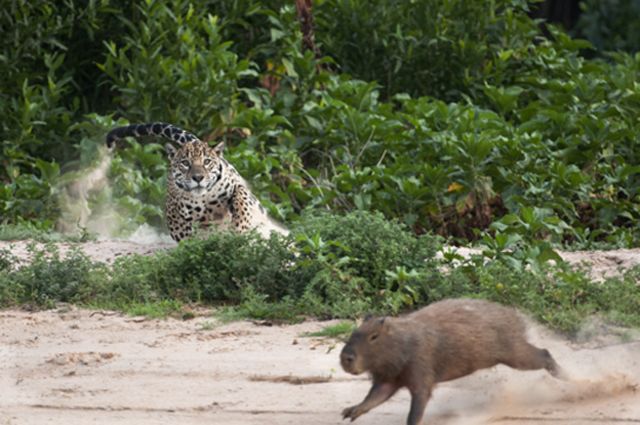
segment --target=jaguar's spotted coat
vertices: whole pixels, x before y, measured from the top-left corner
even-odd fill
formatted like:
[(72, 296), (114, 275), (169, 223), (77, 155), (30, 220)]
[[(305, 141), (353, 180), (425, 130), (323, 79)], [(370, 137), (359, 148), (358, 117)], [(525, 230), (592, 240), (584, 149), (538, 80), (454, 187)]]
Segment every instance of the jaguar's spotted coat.
[(168, 123), (149, 123), (132, 125), (116, 128), (109, 132), (106, 139), (107, 146), (112, 149), (117, 141), (126, 137), (157, 136), (178, 144), (177, 148), (168, 142), (165, 146), (170, 162), (170, 168), (167, 178), (167, 195), (165, 215), (172, 239), (178, 241), (191, 235), (195, 225), (206, 227), (213, 225), (228, 228), (229, 222), (234, 229), (243, 232), (254, 228), (266, 238), (272, 230), (286, 235), (288, 231), (270, 219), (264, 208), (250, 190), (246, 182), (231, 164), (223, 158), (224, 141), (212, 148), (193, 134)]

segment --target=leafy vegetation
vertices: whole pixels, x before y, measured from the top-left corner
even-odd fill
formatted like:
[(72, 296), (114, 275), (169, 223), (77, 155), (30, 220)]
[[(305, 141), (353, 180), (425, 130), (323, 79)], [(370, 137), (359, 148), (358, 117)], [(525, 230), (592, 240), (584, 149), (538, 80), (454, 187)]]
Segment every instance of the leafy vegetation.
[[(0, 304), (32, 303), (45, 306), (61, 301), (163, 314), (190, 302), (231, 305), (230, 312), (263, 318), (354, 317), (366, 311), (394, 313), (448, 296), (480, 296), (522, 306), (547, 323), (570, 331), (584, 315), (598, 312), (636, 324), (634, 271), (596, 286), (580, 272), (547, 266), (556, 248), (633, 247), (640, 245), (640, 152), (636, 147), (640, 126), (640, 55), (635, 52), (635, 1), (587, 2), (579, 29), (594, 45), (530, 19), (526, 0), (495, 0), (487, 3), (446, 0), (419, 0), (408, 2), (317, 0), (313, 9), (316, 49), (307, 49), (294, 4), (288, 1), (156, 1), (61, 2), (9, 0), (0, 18), (0, 129), (0, 236), (8, 239), (36, 234), (38, 240), (55, 240), (71, 204), (82, 211), (118, 213), (118, 230), (127, 233), (146, 223), (161, 229), (167, 163), (161, 145), (152, 140), (127, 141), (109, 158), (101, 150), (106, 132), (116, 126), (139, 121), (169, 121), (193, 131), (208, 141), (225, 140), (226, 156), (247, 179), (272, 215), (292, 228), (292, 238), (263, 240), (253, 235), (215, 235), (205, 240), (186, 241), (170, 253), (121, 259), (109, 270), (76, 252), (62, 259), (55, 250), (35, 251), (32, 264), (15, 270), (8, 252), (0, 254)], [(455, 243), (476, 242), (484, 247), (484, 257), (464, 261), (444, 274), (434, 255), (441, 241), (435, 234)], [(92, 236), (82, 223), (72, 223), (80, 241)], [(104, 165), (108, 180), (87, 177)]]
[(343, 321), (334, 325), (327, 326), (321, 330), (316, 332), (311, 332), (303, 335), (305, 336), (314, 337), (344, 338), (348, 337), (352, 332), (355, 328), (355, 323), (347, 321)]
[(610, 0), (606, 1), (586, 0), (581, 3), (582, 12), (575, 32), (588, 40), (598, 49), (604, 51), (611, 51), (622, 50), (634, 53), (640, 51), (640, 46), (637, 41), (640, 40), (640, 0)]
[[(19, 268), (11, 267), (13, 260), (8, 252), (0, 252), (0, 307), (24, 304), (47, 308), (58, 302), (71, 302), (96, 308), (115, 308), (134, 314), (144, 314), (154, 317), (181, 313), (181, 306), (195, 303), (225, 307), (224, 318), (251, 317), (256, 319), (297, 321), (309, 316), (324, 318), (356, 318), (368, 313), (395, 314), (448, 297), (481, 297), (520, 307), (553, 328), (569, 333), (576, 332), (585, 316), (598, 314), (615, 323), (640, 327), (640, 288), (637, 284), (640, 270), (635, 269), (618, 278), (611, 278), (603, 282), (594, 282), (583, 272), (564, 265), (553, 268), (543, 263), (541, 272), (525, 267), (516, 267), (503, 259), (472, 258), (456, 266), (447, 258), (438, 261), (435, 256), (440, 241), (430, 236), (416, 236), (400, 224), (387, 221), (378, 214), (357, 212), (342, 216), (306, 216), (291, 237), (274, 236), (267, 241), (254, 234), (215, 233), (208, 238), (183, 241), (176, 249), (147, 256), (132, 255), (118, 260), (111, 268), (91, 261), (79, 251), (71, 251), (63, 259), (52, 245), (42, 250), (31, 247), (33, 261)], [(345, 330), (341, 328), (330, 331), (337, 334)], [(344, 233), (335, 232), (339, 228), (345, 229)], [(377, 249), (384, 255), (374, 255)]]
[[(229, 160), (245, 175), (276, 218), (294, 222), (304, 210), (323, 206), (335, 211), (374, 210), (402, 221), (420, 234), (427, 231), (472, 241), (504, 232), (517, 233), (527, 241), (544, 239), (553, 244), (636, 246), (638, 241), (640, 159), (634, 145), (638, 131), (640, 58), (619, 52), (604, 59), (585, 59), (581, 54), (590, 45), (553, 29), (547, 39), (527, 14), (527, 2), (512, 0), (493, 1), (490, 7), (469, 2), (423, 1), (401, 4), (322, 1), (315, 4), (316, 38), (323, 57), (304, 49), (294, 6), (286, 2), (205, 2), (197, 7), (187, 1), (164, 3), (149, 0), (131, 3), (91, 3), (86, 9), (68, 1), (45, 8), (13, 1), (1, 19), (9, 31), (3, 40), (2, 125), (0, 212), (4, 223), (30, 222), (47, 231), (60, 218), (67, 186), (77, 170), (95, 163), (104, 134), (115, 125), (160, 119), (182, 125), (208, 139), (227, 139)], [(161, 227), (163, 190), (166, 161), (160, 145), (131, 142), (118, 151), (110, 166), (111, 187), (91, 193), (90, 206), (113, 204), (126, 217), (125, 230), (147, 222)], [(518, 233), (531, 209), (545, 215), (537, 230)], [(29, 43), (21, 37), (26, 28), (39, 28), (29, 32)]]

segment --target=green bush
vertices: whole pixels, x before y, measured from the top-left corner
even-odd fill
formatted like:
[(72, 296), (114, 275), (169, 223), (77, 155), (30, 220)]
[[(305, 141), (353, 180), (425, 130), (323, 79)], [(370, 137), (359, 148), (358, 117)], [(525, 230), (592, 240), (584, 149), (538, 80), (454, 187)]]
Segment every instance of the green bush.
[[(103, 264), (90, 261), (87, 256), (76, 250), (72, 250), (62, 257), (55, 245), (47, 245), (39, 250), (35, 245), (31, 245), (28, 249), (31, 258), (28, 265), (21, 267), (11, 267), (0, 270), (0, 306), (10, 306), (18, 304), (29, 304), (45, 307), (52, 307), (57, 302), (72, 302), (85, 303), (91, 300), (94, 293), (106, 283), (107, 277), (107, 269)], [(7, 257), (3, 256), (5, 263)], [(14, 256), (11, 261), (15, 260)]]
[[(338, 271), (342, 268), (349, 276), (356, 276), (363, 279), (363, 297), (372, 297), (390, 288), (398, 289), (398, 285), (413, 285), (425, 273), (433, 270), (435, 264), (431, 261), (440, 245), (432, 236), (415, 236), (403, 225), (385, 220), (382, 214), (355, 211), (344, 216), (326, 213), (317, 213), (308, 215), (292, 229), (298, 242), (297, 246), (301, 253), (298, 261), (311, 263), (307, 267), (329, 268), (324, 271)], [(402, 271), (412, 278), (407, 280)]]
[(414, 96), (428, 95), (448, 101), (457, 100), (473, 91), (474, 85), (482, 83), (491, 66), (496, 51), (513, 45), (530, 43), (537, 32), (532, 21), (527, 18), (527, 2), (516, 0), (500, 0), (489, 3), (452, 0), (384, 1), (355, 0), (349, 1), (329, 0), (320, 3), (316, 9), (317, 32), (323, 51), (334, 58), (342, 71), (367, 81), (376, 81), (384, 87), (383, 95), (388, 98), (397, 93), (408, 93)]
[(518, 262), (508, 258), (508, 254), (493, 258), (481, 256), (453, 263), (449, 254), (439, 261), (434, 257), (440, 241), (432, 236), (417, 237), (398, 223), (387, 221), (378, 214), (358, 212), (342, 216), (324, 214), (305, 216), (290, 237), (274, 236), (266, 241), (255, 234), (214, 233), (208, 238), (182, 241), (176, 249), (147, 256), (133, 255), (118, 259), (111, 267), (90, 261), (77, 251), (70, 251), (63, 259), (53, 247), (32, 250), (33, 260), (17, 269), (9, 252), (0, 253), (0, 307), (26, 304), (47, 308), (58, 302), (72, 302), (91, 307), (120, 309), (131, 313), (158, 316), (179, 312), (181, 304), (226, 305), (226, 316), (293, 321), (309, 316), (324, 318), (353, 318), (367, 313), (396, 314), (445, 298), (458, 297), (480, 297), (519, 307), (554, 328), (570, 334), (578, 330), (584, 318), (597, 313), (613, 323), (640, 326), (640, 288), (637, 284), (640, 268), (633, 269), (618, 277), (599, 282), (592, 281), (583, 270), (575, 270), (563, 263), (552, 267), (547, 261), (536, 268), (512, 266)]
[(114, 279), (115, 286), (131, 287), (129, 273), (139, 269), (147, 274), (138, 278), (141, 285), (145, 283), (151, 286), (155, 295), (162, 298), (166, 298), (214, 303), (219, 302), (239, 302), (244, 288), (251, 287), (277, 300), (296, 291), (296, 286), (300, 286), (303, 282), (296, 282), (295, 274), (287, 272), (287, 264), (293, 259), (293, 254), (287, 250), (285, 242), (276, 236), (267, 241), (254, 234), (237, 235), (230, 233), (217, 233), (204, 240), (194, 239), (186, 241), (170, 253), (160, 254), (151, 259), (135, 257), (118, 262), (115, 268), (121, 270)]
[(576, 26), (573, 31), (580, 36), (587, 39), (600, 51), (613, 51), (620, 50), (632, 53), (638, 52), (640, 48), (638, 41), (640, 37), (640, 0), (609, 0), (605, 1), (587, 0), (581, 3), (582, 12)]
[[(292, 3), (251, 0), (201, 3), (197, 8), (186, 0), (167, 4), (156, 1), (93, 3), (84, 8), (72, 2), (51, 4), (43, 0), (23, 4), (12, 0), (0, 20), (8, 35), (0, 43), (0, 60), (7, 70), (0, 79), (0, 91), (3, 134), (0, 153), (0, 220), (4, 223), (37, 223), (41, 229), (51, 228), (63, 211), (61, 199), (78, 170), (94, 162), (105, 133), (112, 127), (139, 120), (170, 120), (208, 139), (221, 138), (227, 142), (227, 155), (275, 218), (293, 223), (305, 209), (327, 208), (333, 211), (377, 211), (410, 227), (417, 234), (430, 231), (467, 240), (521, 236), (527, 243), (538, 238), (551, 245), (606, 246), (636, 246), (640, 237), (636, 222), (640, 219), (638, 151), (634, 147), (638, 131), (640, 58), (618, 52), (605, 60), (582, 57), (589, 45), (552, 28), (548, 39), (542, 36), (537, 24), (526, 16), (527, 3), (519, 0), (500, 0), (485, 4), (447, 0), (403, 2), (323, 1), (315, 3), (316, 39), (324, 58), (303, 50), (301, 29)], [(90, 206), (111, 205), (124, 213), (126, 230), (145, 222), (161, 226), (166, 162), (160, 146), (145, 140), (121, 145), (111, 167), (112, 188), (90, 195)], [(528, 222), (529, 211), (544, 212), (543, 216)]]
[(0, 45), (0, 62), (2, 69), (0, 80), (0, 112), (3, 118), (0, 124), (3, 131), (1, 157), (7, 162), (0, 172), (0, 180), (17, 178), (22, 170), (31, 171), (30, 165), (35, 157), (48, 161), (66, 162), (76, 156), (75, 145), (68, 140), (74, 137), (72, 126), (83, 114), (111, 108), (109, 95), (100, 82), (105, 78), (95, 64), (103, 53), (102, 40), (122, 34), (124, 27), (117, 16), (127, 12), (116, 2), (92, 2), (80, 4), (72, 1), (62, 2), (8, 0), (0, 17), (0, 26), (4, 30)]
[[(271, 303), (289, 300), (306, 300), (305, 312), (325, 317), (335, 315), (337, 310), (346, 315), (359, 314), (366, 308), (391, 308), (395, 311), (425, 300), (418, 280), (436, 267), (429, 259), (434, 256), (437, 244), (432, 238), (414, 236), (400, 225), (386, 221), (382, 216), (361, 212), (340, 216), (314, 216), (304, 220), (293, 232), (294, 237), (284, 238), (274, 235), (268, 241), (255, 234), (214, 233), (204, 240), (193, 239), (182, 242), (175, 250), (150, 257), (134, 256), (119, 260), (114, 264), (115, 274), (111, 282), (111, 291), (105, 299), (145, 301), (167, 299), (212, 303), (245, 302), (255, 308), (263, 302)], [(390, 294), (397, 294), (392, 302), (385, 298)]]
[(17, 259), (14, 255), (12, 255), (10, 250), (5, 248), (5, 249), (0, 250), (0, 272), (7, 271), (11, 270), (10, 269), (15, 263)]
[(0, 142), (0, 222), (16, 222), (22, 220), (38, 222), (44, 228), (50, 228), (59, 214), (55, 196), (61, 165), (77, 158), (78, 153), (75, 139), (78, 135), (73, 125), (81, 120), (83, 114), (94, 110), (108, 97), (99, 88), (99, 71), (94, 65), (102, 49), (100, 39), (109, 33), (118, 34), (122, 29), (110, 24), (118, 19), (111, 8), (102, 1), (80, 5), (70, 2), (33, 1), (29, 2), (10, 0), (4, 6), (0, 19), (3, 35), (0, 41), (0, 126), (2, 133)]
[(220, 132), (233, 114), (233, 107), (238, 94), (238, 79), (254, 75), (247, 60), (239, 60), (235, 54), (229, 51), (230, 42), (221, 39), (218, 18), (207, 13), (205, 8), (196, 7), (188, 1), (173, 2), (169, 4), (156, 1), (139, 3), (133, 20), (122, 19), (128, 30), (121, 41), (109, 41), (106, 45), (108, 53), (104, 62), (99, 65), (111, 87), (118, 113), (132, 122), (168, 121), (205, 136), (215, 131)]
[(55, 301), (71, 301), (107, 305), (121, 305), (169, 300), (210, 303), (246, 303), (255, 307), (261, 303), (294, 302), (298, 307), (294, 314), (306, 313), (324, 316), (360, 314), (367, 309), (390, 310), (395, 311), (425, 301), (424, 292), (420, 290), (420, 278), (435, 271), (434, 256), (437, 244), (432, 238), (415, 236), (398, 224), (386, 221), (381, 215), (360, 212), (342, 216), (313, 216), (294, 232), (295, 238), (274, 235), (265, 241), (256, 234), (214, 233), (206, 239), (192, 239), (182, 242), (176, 249), (149, 257), (133, 256), (117, 259), (110, 277), (105, 283), (103, 269), (75, 251), (62, 260), (55, 251), (37, 251), (32, 263), (15, 271), (6, 271), (5, 287), (19, 294), (0, 301), (4, 305), (19, 302), (31, 302), (46, 306)]

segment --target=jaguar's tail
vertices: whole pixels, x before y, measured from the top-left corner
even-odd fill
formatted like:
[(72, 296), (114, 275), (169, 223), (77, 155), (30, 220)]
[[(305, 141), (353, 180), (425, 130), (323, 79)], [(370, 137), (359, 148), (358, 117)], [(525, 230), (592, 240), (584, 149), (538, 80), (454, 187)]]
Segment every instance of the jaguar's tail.
[(197, 136), (171, 124), (159, 122), (154, 123), (136, 124), (115, 128), (107, 134), (106, 141), (107, 146), (110, 150), (117, 141), (127, 137), (137, 137), (150, 135), (165, 138), (181, 145), (200, 140)]

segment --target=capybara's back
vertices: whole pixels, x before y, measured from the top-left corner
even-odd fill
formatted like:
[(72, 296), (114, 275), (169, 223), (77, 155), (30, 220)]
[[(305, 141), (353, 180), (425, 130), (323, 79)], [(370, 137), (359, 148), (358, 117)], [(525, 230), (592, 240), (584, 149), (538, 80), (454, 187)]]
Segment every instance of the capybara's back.
[(485, 300), (469, 299), (449, 299), (432, 304), (405, 317), (415, 322), (416, 328), (423, 328), (426, 333), (436, 332), (438, 336), (435, 349), (425, 349), (433, 362), (436, 375), (436, 383), (464, 376), (474, 371), (500, 364), (504, 364), (517, 369), (537, 369), (544, 368), (557, 375), (557, 367), (547, 350), (539, 349), (529, 344), (526, 338), (526, 326), (522, 317), (515, 309)]
[(448, 299), (431, 304), (404, 317), (436, 324), (440, 328), (455, 331), (457, 327), (492, 329), (508, 332), (510, 334), (525, 334), (526, 327), (519, 313), (513, 308), (485, 300), (477, 299), (459, 298), (461, 299)]

